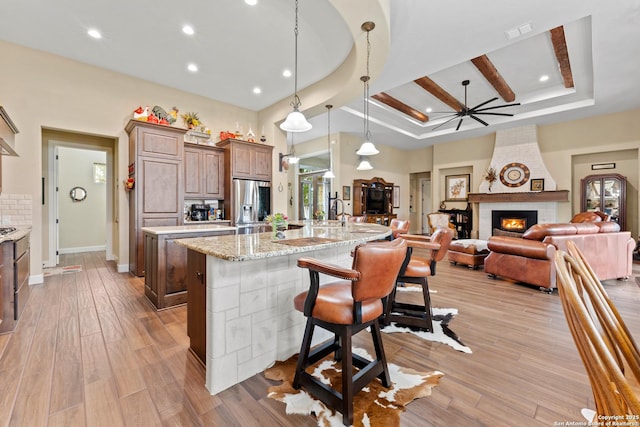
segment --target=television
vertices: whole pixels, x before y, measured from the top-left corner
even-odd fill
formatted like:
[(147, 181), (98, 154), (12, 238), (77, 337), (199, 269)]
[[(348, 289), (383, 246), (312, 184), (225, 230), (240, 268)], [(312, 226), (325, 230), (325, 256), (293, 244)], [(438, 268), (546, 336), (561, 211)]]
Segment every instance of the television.
[(366, 214), (387, 214), (387, 205), (385, 202), (385, 192), (384, 188), (368, 188), (366, 191)]

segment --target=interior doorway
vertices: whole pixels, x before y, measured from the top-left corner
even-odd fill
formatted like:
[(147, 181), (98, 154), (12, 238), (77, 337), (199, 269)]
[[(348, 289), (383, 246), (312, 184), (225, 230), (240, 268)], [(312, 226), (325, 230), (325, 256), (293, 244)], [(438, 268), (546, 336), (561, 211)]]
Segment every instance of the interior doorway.
[(299, 195), (298, 193), (299, 208), (298, 217), (302, 220), (313, 219), (317, 212), (321, 211), (328, 215), (328, 196), (330, 193), (330, 182), (323, 179), (323, 173), (315, 173), (299, 174), (298, 178), (299, 182)]
[(114, 213), (116, 209), (114, 197), (114, 160), (113, 149), (115, 139), (55, 131), (43, 130), (43, 176), (42, 180), (43, 230), (42, 258), (44, 267), (56, 267), (59, 263), (59, 254), (81, 252), (104, 251), (108, 260), (115, 259), (114, 242)]
[(427, 217), (428, 213), (432, 212), (432, 207), (431, 194), (432, 196), (431, 179), (420, 179), (421, 197), (421, 234), (429, 234), (429, 230)]

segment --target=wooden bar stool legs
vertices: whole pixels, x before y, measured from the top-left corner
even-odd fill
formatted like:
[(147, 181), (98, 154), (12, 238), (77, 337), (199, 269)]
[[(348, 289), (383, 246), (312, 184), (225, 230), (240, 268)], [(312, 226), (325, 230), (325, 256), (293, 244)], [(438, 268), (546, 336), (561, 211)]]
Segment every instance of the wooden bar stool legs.
[[(443, 259), (453, 238), (453, 231), (448, 228), (437, 228), (431, 236), (401, 234), (399, 238), (407, 241), (408, 246), (405, 260), (396, 281), (396, 286), (387, 299), (383, 324), (388, 325), (395, 321), (398, 325), (421, 329), (427, 332), (433, 332), (433, 317), (428, 282), (428, 277), (435, 275), (437, 262)], [(421, 286), (423, 304), (402, 303), (397, 301), (398, 284), (407, 284), (405, 283), (417, 284)], [(428, 256), (417, 256), (413, 253), (418, 249), (427, 250)]]
[[(390, 242), (363, 245), (355, 248), (352, 269), (346, 269), (309, 258), (300, 258), (297, 265), (310, 271), (310, 289), (294, 297), (294, 306), (307, 317), (306, 325), (293, 383), (294, 388), (304, 388), (331, 408), (342, 413), (344, 425), (353, 424), (353, 398), (360, 390), (378, 377), (384, 387), (389, 387), (391, 382), (381, 337), (379, 319), (384, 313), (383, 301), (393, 290), (398, 273), (405, 258), (407, 243), (400, 238)], [(341, 362), (341, 391), (335, 390), (306, 371), (309, 367), (333, 353), (334, 359)], [(352, 336), (369, 327), (375, 351), (374, 357), (370, 360), (352, 352)], [(333, 333), (334, 338), (311, 350), (313, 334), (316, 326)], [(333, 276), (342, 280), (319, 286), (319, 273)]]

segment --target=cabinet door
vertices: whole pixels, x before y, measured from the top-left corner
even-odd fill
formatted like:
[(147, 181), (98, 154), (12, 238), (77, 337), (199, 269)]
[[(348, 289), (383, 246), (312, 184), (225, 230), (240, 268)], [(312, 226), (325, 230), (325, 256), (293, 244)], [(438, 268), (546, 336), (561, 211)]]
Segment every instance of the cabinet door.
[(254, 160), (255, 164), (254, 171), (254, 177), (259, 180), (267, 181), (271, 181), (272, 159), (272, 154), (271, 149), (266, 149), (262, 147), (255, 147)]
[(190, 341), (190, 348), (203, 364), (206, 364), (206, 261), (206, 255), (192, 250), (188, 250), (187, 261), (187, 325), (187, 331)]
[(251, 148), (241, 145), (232, 145), (232, 176), (239, 178), (253, 178), (252, 162), (253, 158), (253, 151)]
[(181, 196), (182, 179), (181, 162), (178, 161), (143, 158), (140, 163), (141, 165), (141, 174), (142, 178), (137, 180), (136, 186), (140, 187), (140, 192), (142, 211), (142, 215), (154, 214), (171, 215), (181, 215), (183, 210)]
[(202, 184), (203, 180), (202, 175), (203, 164), (202, 159), (202, 151), (199, 149), (189, 148), (185, 147), (184, 152), (184, 186), (185, 190), (184, 192), (185, 198), (199, 198), (203, 193)]
[(203, 182), (204, 189), (203, 194), (205, 198), (220, 199), (224, 199), (224, 152), (205, 150), (203, 154), (204, 171)]
[(137, 131), (138, 135), (138, 155), (144, 155), (181, 158), (183, 139), (183, 132), (177, 133), (169, 129), (161, 128), (153, 128), (139, 127)]

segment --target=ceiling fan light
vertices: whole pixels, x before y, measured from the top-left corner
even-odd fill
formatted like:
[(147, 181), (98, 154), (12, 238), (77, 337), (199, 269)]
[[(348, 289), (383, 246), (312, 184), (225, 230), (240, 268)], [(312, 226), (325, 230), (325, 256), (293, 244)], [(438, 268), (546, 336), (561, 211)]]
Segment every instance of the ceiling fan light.
[(372, 170), (373, 168), (373, 167), (368, 160), (369, 159), (362, 159), (356, 169), (361, 171), (368, 170)]
[(372, 142), (368, 141), (365, 141), (356, 152), (359, 155), (365, 156), (369, 156), (379, 154), (379, 151)]
[(304, 115), (296, 108), (289, 114), (284, 122), (280, 124), (280, 128), (284, 131), (291, 132), (305, 132), (311, 130), (312, 126), (306, 119)]

